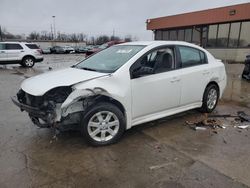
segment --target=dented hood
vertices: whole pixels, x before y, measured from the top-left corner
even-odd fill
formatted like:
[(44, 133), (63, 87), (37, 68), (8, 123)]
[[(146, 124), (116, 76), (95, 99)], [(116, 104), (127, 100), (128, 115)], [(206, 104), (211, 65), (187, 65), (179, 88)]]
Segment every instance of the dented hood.
[(44, 94), (48, 91), (56, 87), (73, 85), (81, 82), (90, 80), (108, 75), (108, 73), (102, 73), (98, 72), (90, 71), (74, 68), (66, 68), (68, 69), (56, 70), (58, 71), (53, 71), (39, 75), (26, 79), (21, 85), (22, 90), (23, 90), (28, 93), (35, 96), (40, 96)]

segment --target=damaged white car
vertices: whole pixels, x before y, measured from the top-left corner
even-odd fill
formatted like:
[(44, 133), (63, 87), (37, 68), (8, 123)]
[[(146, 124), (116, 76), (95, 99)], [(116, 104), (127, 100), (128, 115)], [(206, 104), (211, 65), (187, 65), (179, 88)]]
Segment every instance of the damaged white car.
[(134, 42), (121, 44), (113, 46), (98, 53), (69, 68), (50, 72), (27, 79), (22, 83), (20, 91), (12, 99), (17, 106), (28, 113), (33, 123), (41, 127), (54, 127), (60, 130), (65, 130), (74, 129), (81, 130), (85, 139), (92, 145), (107, 145), (115, 142), (121, 137), (125, 130), (139, 124), (147, 122), (188, 110), (196, 108), (200, 108), (203, 112), (209, 112), (213, 111), (226, 86), (226, 76), (224, 64), (216, 59), (207, 51), (195, 45), (184, 42), (170, 41), (153, 41), (149, 42)]

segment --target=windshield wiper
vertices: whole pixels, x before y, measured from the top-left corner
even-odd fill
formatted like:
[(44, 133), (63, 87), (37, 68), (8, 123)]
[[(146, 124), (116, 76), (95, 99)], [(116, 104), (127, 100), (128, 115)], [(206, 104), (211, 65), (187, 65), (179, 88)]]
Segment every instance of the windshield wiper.
[(81, 69), (85, 70), (94, 71), (96, 72), (98, 70), (94, 69), (85, 67), (81, 67)]

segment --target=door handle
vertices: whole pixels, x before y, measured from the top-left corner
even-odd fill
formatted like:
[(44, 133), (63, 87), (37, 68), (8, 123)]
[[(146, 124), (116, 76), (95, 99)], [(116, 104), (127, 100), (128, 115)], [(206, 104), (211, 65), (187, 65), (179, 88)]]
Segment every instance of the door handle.
[(20, 52), (24, 52), (22, 49)]
[(5, 51), (1, 51), (1, 53), (5, 53)]
[(169, 81), (172, 83), (180, 81), (180, 78), (176, 77), (174, 77)]

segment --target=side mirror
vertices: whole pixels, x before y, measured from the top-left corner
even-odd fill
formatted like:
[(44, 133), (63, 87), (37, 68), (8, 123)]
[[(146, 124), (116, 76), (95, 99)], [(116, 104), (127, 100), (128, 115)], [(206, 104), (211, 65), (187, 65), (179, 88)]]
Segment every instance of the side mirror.
[(133, 76), (135, 78), (136, 78), (147, 75), (151, 74), (155, 73), (154, 72), (153, 68), (144, 66), (141, 66), (141, 67), (135, 70), (134, 69)]

